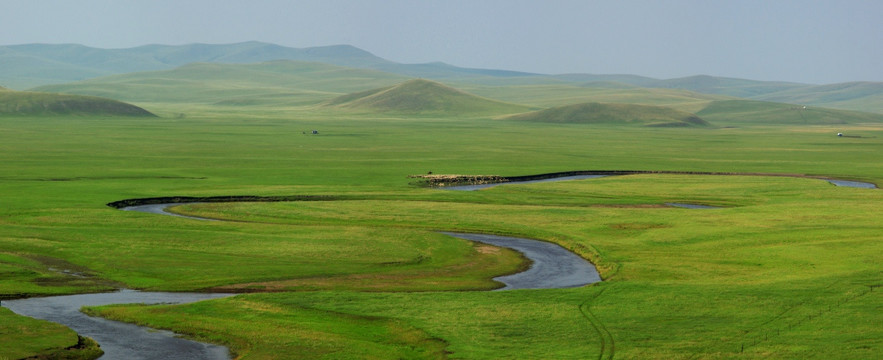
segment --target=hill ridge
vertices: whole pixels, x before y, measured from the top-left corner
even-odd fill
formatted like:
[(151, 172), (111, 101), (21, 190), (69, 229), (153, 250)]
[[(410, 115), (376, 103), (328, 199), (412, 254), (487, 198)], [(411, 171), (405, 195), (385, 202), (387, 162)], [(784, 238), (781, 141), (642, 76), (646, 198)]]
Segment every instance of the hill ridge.
[(412, 79), (395, 85), (343, 95), (332, 99), (325, 103), (325, 106), (357, 110), (387, 111), (409, 113), (513, 113), (528, 109), (521, 105), (507, 103), (479, 96), (434, 81), (423, 79)]
[(228, 44), (214, 44), (196, 43), (181, 45), (163, 45), (155, 44), (123, 49), (104, 49), (75, 44), (25, 44), (0, 46), (0, 83), (9, 88), (21, 90), (43, 85), (66, 83), (110, 75), (138, 72), (164, 70), (195, 62), (243, 63), (256, 63), (275, 60), (311, 61), (356, 68), (376, 70), (403, 76), (489, 85), (536, 84), (553, 84), (568, 83), (576, 86), (610, 88), (630, 85), (648, 88), (681, 89), (707, 94), (731, 96), (755, 100), (772, 101), (879, 113), (883, 113), (883, 82), (855, 82), (821, 85), (771, 81), (761, 81), (703, 75), (661, 80), (637, 75), (611, 75), (569, 74), (553, 75), (503, 70), (467, 68), (436, 62), (417, 64), (404, 64), (384, 59), (362, 49), (346, 44), (300, 48), (295, 48), (255, 41)]
[(64, 115), (83, 115), (92, 116), (96, 115), (109, 116), (152, 117), (156, 117), (156, 115), (140, 107), (124, 102), (105, 98), (90, 96), (22, 91), (0, 89), (0, 116), (41, 116)]
[(697, 115), (662, 106), (610, 103), (589, 102), (560, 106), (506, 117), (510, 120), (555, 123), (610, 124), (618, 124), (637, 125), (655, 127), (685, 127), (706, 126), (710, 124)]

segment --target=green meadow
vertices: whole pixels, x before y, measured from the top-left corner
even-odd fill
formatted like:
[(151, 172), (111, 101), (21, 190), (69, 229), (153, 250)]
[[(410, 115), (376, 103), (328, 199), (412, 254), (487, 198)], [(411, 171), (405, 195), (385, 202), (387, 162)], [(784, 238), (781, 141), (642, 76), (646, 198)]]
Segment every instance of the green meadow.
[[(234, 80), (215, 81), (219, 93), (170, 92), (151, 95), (143, 89), (126, 93), (127, 81), (149, 82), (133, 76), (108, 78), (128, 100), (161, 117), (57, 116), (0, 116), (0, 279), (0, 298), (106, 291), (122, 287), (158, 291), (243, 291), (235, 297), (177, 306), (117, 305), (85, 309), (89, 314), (167, 329), (226, 346), (240, 359), (311, 358), (599, 359), (774, 358), (863, 359), (882, 354), (883, 191), (838, 187), (817, 178), (792, 176), (647, 174), (537, 184), (507, 185), (469, 193), (419, 187), (409, 175), (432, 173), (514, 176), (576, 170), (631, 170), (804, 175), (883, 183), (883, 125), (879, 115), (822, 109), (795, 110), (782, 104), (746, 102), (679, 91), (618, 89), (620, 102), (669, 107), (699, 115), (710, 125), (695, 127), (650, 127), (633, 124), (520, 121), (504, 117), (536, 108), (601, 101), (585, 94), (604, 92), (561, 85), (488, 86), (472, 84), (462, 88), (496, 102), (477, 113), (378, 110), (394, 101), (373, 99), (370, 107), (328, 106), (330, 100), (399, 83), (375, 77), (359, 88), (322, 82), (329, 87), (283, 101), (286, 83), (237, 91)], [(529, 266), (518, 253), (445, 236), (438, 231), (480, 232), (532, 238), (558, 243), (595, 263), (605, 281), (574, 289), (489, 291), (501, 286), (491, 279)], [(75, 333), (0, 310), (0, 359), (40, 355), (77, 344)], [(205, 221), (120, 211), (105, 204), (124, 199), (172, 196), (229, 196), (327, 195), (327, 200), (191, 204), (174, 208), (174, 212), (226, 220)], [(716, 209), (681, 209), (664, 203), (712, 204)], [(543, 89), (576, 100), (559, 102)], [(82, 88), (101, 88), (91, 81)]]

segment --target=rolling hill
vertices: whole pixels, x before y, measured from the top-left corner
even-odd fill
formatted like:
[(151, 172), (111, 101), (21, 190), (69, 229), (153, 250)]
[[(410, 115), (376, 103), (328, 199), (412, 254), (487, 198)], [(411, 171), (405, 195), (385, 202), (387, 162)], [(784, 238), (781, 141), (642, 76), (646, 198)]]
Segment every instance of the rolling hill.
[[(803, 105), (747, 100), (721, 95), (709, 95), (680, 89), (652, 88), (625, 85), (621, 82), (609, 82), (579, 84), (562, 82), (500, 86), (483, 85), (473, 82), (474, 78), (453, 80), (447, 85), (427, 80), (414, 80), (397, 74), (311, 62), (281, 60), (254, 64), (195, 63), (168, 70), (115, 75), (65, 84), (37, 87), (37, 91), (95, 96), (136, 103), (199, 104), (217, 106), (276, 107), (324, 105), (326, 109), (351, 111), (392, 112), (403, 114), (473, 114), (496, 115), (519, 113), (535, 108), (552, 108), (559, 112), (550, 118), (563, 122), (576, 121), (579, 111), (566, 107), (571, 104), (594, 103), (647, 105), (654, 111), (638, 111), (634, 108), (597, 108), (590, 110), (614, 120), (627, 115), (646, 123), (653, 113), (657, 123), (675, 125), (688, 114), (694, 114), (717, 125), (758, 123), (777, 124), (820, 124), (878, 122), (882, 115), (821, 108), (810, 106), (808, 111), (795, 111)], [(582, 114), (579, 121), (598, 122), (605, 120)], [(612, 111), (623, 111), (621, 115), (611, 116)], [(673, 109), (683, 112), (678, 114), (667, 113)]]
[(107, 97), (125, 101), (140, 102), (195, 103), (222, 105), (297, 105), (317, 103), (342, 94), (395, 84), (404, 81), (407, 77), (371, 70), (352, 68), (321, 63), (280, 60), (253, 64), (194, 63), (168, 70), (123, 74), (64, 84), (42, 86), (34, 89), (40, 91), (69, 93)]
[(883, 83), (877, 82), (851, 82), (845, 83), (805, 87), (799, 87), (754, 97), (752, 99), (766, 101), (813, 105), (839, 109), (863, 111), (868, 112), (883, 113)]
[(0, 46), (0, 85), (21, 90), (43, 85), (66, 83), (104, 76), (137, 72), (168, 70), (192, 63), (236, 64), (251, 64), (279, 60), (315, 62), (366, 70), (374, 70), (397, 75), (401, 78), (426, 78), (440, 81), (489, 86), (540, 85), (558, 85), (565, 84), (595, 88), (619, 89), (633, 87), (656, 89), (675, 89), (714, 95), (852, 110), (883, 113), (883, 83), (853, 83), (818, 85), (739, 79), (702, 75), (671, 79), (657, 79), (634, 75), (561, 74), (551, 75), (502, 70), (463, 68), (439, 62), (419, 64), (404, 64), (390, 61), (349, 45), (339, 45), (305, 48), (291, 48), (273, 44), (253, 41), (233, 44), (149, 45), (126, 49), (101, 49), (72, 44), (33, 44)]
[(562, 106), (506, 117), (510, 120), (556, 123), (603, 124), (624, 124), (644, 126), (673, 127), (682, 127), (705, 126), (709, 125), (706, 121), (693, 114), (665, 107), (644, 105), (601, 103), (582, 103)]
[(0, 116), (41, 116), (64, 115), (80, 115), (155, 117), (151, 112), (137, 106), (114, 100), (96, 97), (75, 95), (17, 91), (0, 88)]
[(883, 122), (883, 114), (833, 109), (828, 108), (761, 101), (747, 100), (720, 100), (711, 102), (703, 109), (697, 112), (699, 116), (716, 124), (736, 124), (797, 125), (804, 124), (809, 125), (877, 123)]
[(383, 71), (409, 77), (448, 78), (479, 77), (516, 77), (537, 75), (512, 71), (462, 68), (438, 62), (422, 64), (401, 64), (378, 57), (364, 50), (348, 45), (339, 45), (303, 48), (291, 48), (273, 44), (252, 41), (233, 44), (194, 44), (173, 46), (167, 45), (149, 45), (125, 49), (102, 49), (73, 44), (33, 44), (0, 46), (0, 63), (5, 64), (0, 69), (0, 84), (17, 89), (27, 89), (38, 86), (63, 83), (110, 75), (171, 69), (193, 63), (248, 64), (280, 60), (289, 60), (309, 62), (319, 62), (334, 65)]
[(507, 103), (470, 94), (436, 82), (423, 79), (414, 79), (393, 86), (369, 90), (345, 95), (332, 99), (325, 104), (326, 107), (334, 107), (342, 109), (422, 114), (429, 113), (464, 114), (513, 113), (528, 110), (526, 106)]
[(73, 44), (52, 45), (48, 44), (33, 44), (4, 46), (0, 47), (0, 63), (5, 64), (0, 69), (0, 84), (17, 89), (25, 89), (41, 85), (63, 83), (116, 74), (173, 69), (186, 64), (203, 62), (220, 63), (256, 63), (282, 59), (291, 60), (319, 62), (348, 66), (376, 66), (390, 62), (375, 56), (363, 50), (347, 45), (328, 46), (299, 49), (258, 42), (216, 45), (210, 44), (194, 44), (174, 46), (162, 45), (149, 45), (125, 49), (102, 49)]

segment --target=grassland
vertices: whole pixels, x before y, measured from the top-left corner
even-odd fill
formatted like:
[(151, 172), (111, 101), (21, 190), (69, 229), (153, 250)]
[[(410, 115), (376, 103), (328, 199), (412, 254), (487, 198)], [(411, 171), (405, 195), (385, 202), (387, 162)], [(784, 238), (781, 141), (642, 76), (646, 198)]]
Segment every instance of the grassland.
[[(438, 173), (515, 175), (595, 169), (797, 173), (883, 183), (883, 128), (874, 116), (850, 118), (846, 125), (792, 121), (790, 110), (769, 113), (765, 122), (747, 122), (758, 108), (737, 102), (703, 128), (654, 128), (508, 121), (487, 115), (452, 116), (433, 114), (418, 116), (344, 112), (315, 105), (349, 91), (331, 88), (305, 104), (283, 102), (216, 105), (207, 93), (174, 102), (175, 93), (137, 104), (166, 117), (147, 120), (115, 117), (0, 117), (0, 190), (4, 205), (0, 213), (0, 295), (45, 295), (106, 290), (118, 286), (143, 289), (181, 291), (229, 289), (268, 292), (181, 306), (118, 306), (89, 310), (106, 316), (167, 328), (228, 345), (244, 359), (273, 358), (285, 353), (304, 358), (344, 358), (356, 355), (414, 358), (872, 358), (883, 350), (880, 308), (882, 197), (880, 190), (840, 188), (816, 179), (746, 176), (635, 175), (574, 182), (501, 187), (467, 194), (409, 186), (408, 174)], [(483, 292), (496, 286), (489, 278), (523, 267), (519, 255), (443, 236), (437, 230), (484, 232), (522, 236), (557, 242), (595, 262), (606, 282), (578, 289)], [(104, 205), (121, 199), (170, 196), (335, 195), (335, 201), (187, 205), (176, 211), (237, 221), (209, 222), (119, 211)], [(31, 352), (40, 335), (0, 339), (0, 358)], [(0, 311), (0, 331), (13, 331), (9, 324), (25, 321), (23, 334), (52, 331), (50, 326)], [(509, 101), (539, 91), (530, 85), (522, 90), (485, 88), (482, 96)], [(685, 108), (710, 99), (659, 97), (656, 92), (639, 103), (674, 102)], [(660, 206), (667, 201), (724, 206), (714, 210), (688, 210)], [(76, 336), (48, 341), (58, 348), (72, 346)], [(837, 138), (838, 131), (861, 137)]]

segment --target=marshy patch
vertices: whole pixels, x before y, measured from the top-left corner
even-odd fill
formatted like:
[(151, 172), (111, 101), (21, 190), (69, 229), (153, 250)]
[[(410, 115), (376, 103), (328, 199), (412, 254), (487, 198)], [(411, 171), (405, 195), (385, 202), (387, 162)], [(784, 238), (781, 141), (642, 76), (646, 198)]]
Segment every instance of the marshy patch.
[(671, 228), (672, 226), (668, 224), (652, 223), (615, 223), (607, 225), (609, 228), (615, 230), (636, 231), (640, 231), (654, 229), (658, 229)]
[(453, 186), (476, 185), (495, 184), (507, 182), (510, 180), (498, 175), (468, 175), (446, 174), (427, 174), (423, 175), (411, 175), (407, 177), (418, 180), (412, 183), (413, 185), (433, 187), (446, 187)]

